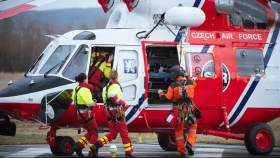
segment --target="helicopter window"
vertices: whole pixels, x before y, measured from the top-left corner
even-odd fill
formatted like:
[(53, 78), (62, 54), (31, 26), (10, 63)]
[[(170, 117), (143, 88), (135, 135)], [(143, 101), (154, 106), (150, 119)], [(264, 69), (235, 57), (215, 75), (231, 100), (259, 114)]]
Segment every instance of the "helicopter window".
[(243, 0), (241, 1), (234, 1), (234, 10), (232, 14), (228, 15), (227, 16), (227, 17), (233, 26), (244, 26), (244, 28), (249, 29), (253, 29), (256, 25), (257, 29), (266, 29), (267, 18), (267, 14), (265, 10), (258, 2), (250, 0)]
[(35, 73), (43, 56), (45, 55), (43, 54), (41, 54), (37, 60), (33, 63), (28, 72), (28, 73), (33, 74)]
[[(118, 63), (116, 68), (118, 72), (119, 80), (118, 80), (120, 84), (126, 84), (130, 82), (130, 83), (134, 81), (138, 78), (139, 68), (139, 59), (138, 52), (134, 50), (120, 50), (117, 55), (117, 59)], [(132, 84), (122, 87), (123, 93), (123, 99), (127, 101), (131, 101), (135, 100), (136, 96), (137, 87), (135, 84)]]
[(261, 50), (259, 49), (236, 49), (235, 52), (237, 64), (238, 74), (240, 76), (253, 76), (251, 77), (258, 76), (263, 76), (264, 74), (264, 67), (263, 54)]
[(186, 67), (187, 67), (186, 69), (190, 75), (190, 76), (195, 77), (214, 77), (215, 75), (215, 69), (214, 64), (213, 55), (209, 53), (186, 53), (185, 55)]
[(28, 71), (28, 74), (34, 74), (37, 70), (40, 64), (40, 62), (41, 62), (44, 55), (46, 53), (52, 48), (52, 45), (51, 44), (47, 46), (47, 47), (39, 57), (32, 65)]
[(74, 40), (95, 40), (96, 39), (96, 35), (94, 33), (87, 31), (83, 31), (85, 32), (82, 32), (76, 35), (73, 39)]
[(73, 56), (71, 60), (67, 65), (63, 72), (62, 71), (62, 75), (70, 79), (74, 80), (75, 76), (80, 73), (82, 72), (86, 72), (87, 64), (86, 64), (88, 60), (88, 52), (86, 51), (88, 48), (88, 46), (86, 45), (81, 45), (77, 50), (77, 51), (74, 56)]
[(136, 51), (132, 50), (121, 50), (123, 51), (119, 51), (118, 60), (123, 62), (119, 62), (117, 66), (117, 70), (119, 73), (119, 82), (121, 83), (133, 80), (137, 78), (138, 76), (139, 67), (138, 60), (138, 54)]
[(65, 62), (68, 58), (72, 51), (74, 50), (75, 46), (73, 45), (59, 45), (54, 52), (47, 61), (40, 71), (40, 74), (44, 74), (49, 73), (54, 74), (58, 73), (60, 69), (61, 69)]

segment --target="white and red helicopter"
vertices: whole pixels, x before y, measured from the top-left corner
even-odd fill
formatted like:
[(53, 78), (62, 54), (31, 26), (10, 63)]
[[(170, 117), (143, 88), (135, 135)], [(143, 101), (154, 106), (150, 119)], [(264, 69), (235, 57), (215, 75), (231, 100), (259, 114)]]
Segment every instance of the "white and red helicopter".
[[(90, 72), (91, 53), (104, 48), (109, 48), (114, 55), (112, 68), (117, 70), (119, 74), (119, 81), (123, 89), (123, 98), (130, 106), (125, 111), (129, 132), (156, 132), (158, 136), (158, 142), (162, 149), (168, 151), (177, 149), (174, 140), (174, 131), (165, 120), (171, 108), (171, 103), (160, 102), (157, 92), (158, 89), (167, 90), (168, 86), (172, 83), (167, 72), (170, 67), (180, 64), (190, 76), (196, 79), (198, 85), (195, 91), (194, 102), (203, 114), (203, 118), (198, 120), (198, 133), (223, 137), (227, 139), (235, 139), (244, 140), (247, 150), (254, 155), (266, 155), (271, 153), (275, 144), (275, 137), (272, 130), (266, 123), (275, 119), (280, 116), (280, 69), (279, 38), (280, 18), (278, 12), (272, 8), (280, 4), (265, 0), (140, 0), (98, 0), (105, 13), (111, 12), (111, 16), (105, 29), (71, 31), (62, 35), (48, 35), (52, 40), (40, 56), (31, 66), (23, 78), (0, 91), (0, 108), (2, 119), (0, 133), (4, 135), (15, 135), (16, 125), (10, 121), (9, 117), (51, 127), (46, 139), (54, 155), (72, 155), (73, 138), (57, 136), (56, 131), (62, 128), (72, 128), (80, 130), (80, 125), (75, 116), (75, 106), (68, 97), (77, 84), (74, 80), (75, 76), (81, 72)], [(99, 98), (94, 98), (98, 100), (98, 106), (94, 109), (99, 131), (108, 131), (107, 121), (103, 114), (103, 104)], [(5, 16), (0, 13), (0, 17)]]

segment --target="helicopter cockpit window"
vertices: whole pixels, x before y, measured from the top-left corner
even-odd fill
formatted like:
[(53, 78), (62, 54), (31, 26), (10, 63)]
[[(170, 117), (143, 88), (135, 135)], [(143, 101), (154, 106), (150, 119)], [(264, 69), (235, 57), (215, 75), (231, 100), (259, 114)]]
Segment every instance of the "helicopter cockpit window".
[(250, 0), (241, 0), (239, 1), (234, 1), (234, 11), (232, 14), (228, 15), (227, 16), (228, 19), (233, 26), (244, 26), (244, 28), (249, 29), (254, 29), (255, 26), (258, 29), (266, 29), (266, 25), (268, 17), (267, 18), (267, 14), (265, 10), (258, 2)]
[(56, 48), (56, 49), (50, 57), (42, 68), (39, 73), (42, 74), (46, 74), (46, 73), (50, 74), (54, 74), (58, 73), (63, 66), (65, 62), (73, 51), (75, 47), (75, 45), (61, 45)]
[(80, 73), (82, 72), (86, 72), (87, 67), (88, 55), (88, 51), (87, 51), (89, 47), (86, 45), (81, 45), (77, 50), (77, 51), (62, 73), (62, 75), (70, 79), (74, 80), (75, 76)]
[(46, 49), (44, 51), (39, 57), (32, 65), (28, 71), (27, 73), (30, 74), (34, 74), (37, 70), (39, 66), (41, 61), (42, 61), (42, 57), (43, 58), (45, 53), (46, 53), (52, 48), (52, 44), (48, 45)]
[(238, 74), (240, 76), (253, 76), (251, 77), (259, 76), (263, 76), (265, 72), (264, 69), (264, 65), (263, 54), (261, 50), (259, 49), (236, 49), (235, 52), (237, 64)]
[(185, 56), (186, 69), (191, 77), (214, 77), (215, 75), (215, 69), (214, 64), (213, 55), (209, 53), (187, 53), (183, 56)]

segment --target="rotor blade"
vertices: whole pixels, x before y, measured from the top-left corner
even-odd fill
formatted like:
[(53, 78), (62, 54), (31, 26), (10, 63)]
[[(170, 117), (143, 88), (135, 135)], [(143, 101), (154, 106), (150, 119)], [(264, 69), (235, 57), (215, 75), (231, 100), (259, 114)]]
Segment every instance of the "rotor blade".
[[(21, 12), (23, 12), (30, 9), (35, 8), (39, 6), (46, 5), (44, 4), (50, 3), (55, 1), (57, 0), (33, 0), (33, 1), (23, 4), (21, 4), (19, 5), (4, 11), (0, 12), (0, 20), (6, 18), (13, 16)], [(1, 1), (0, 1), (0, 3), (5, 3)]]

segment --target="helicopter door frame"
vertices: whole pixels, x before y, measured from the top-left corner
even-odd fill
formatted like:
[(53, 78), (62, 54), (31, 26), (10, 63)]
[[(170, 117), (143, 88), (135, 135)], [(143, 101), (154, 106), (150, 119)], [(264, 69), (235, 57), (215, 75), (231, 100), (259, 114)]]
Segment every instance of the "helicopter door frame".
[(123, 91), (122, 96), (123, 100), (128, 104), (133, 106), (137, 105), (144, 94), (144, 68), (143, 57), (142, 53), (141, 46), (115, 46), (114, 62), (113, 65), (112, 69), (113, 69), (117, 70), (118, 74), (118, 82), (119, 82), (121, 86)]
[[(156, 45), (170, 45), (175, 47), (180, 43), (178, 42), (162, 41), (141, 41), (142, 49), (143, 53), (144, 69), (145, 77), (144, 82), (145, 80), (144, 85), (145, 92), (144, 94), (144, 98), (145, 100), (148, 99), (148, 94), (149, 88), (148, 83), (149, 85), (149, 77), (146, 76), (149, 76), (148, 67), (148, 63), (147, 54), (146, 50), (147, 46)], [(148, 104), (147, 105), (148, 107)]]

